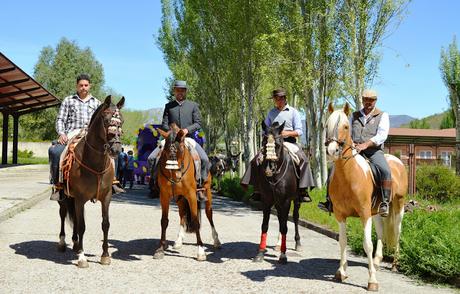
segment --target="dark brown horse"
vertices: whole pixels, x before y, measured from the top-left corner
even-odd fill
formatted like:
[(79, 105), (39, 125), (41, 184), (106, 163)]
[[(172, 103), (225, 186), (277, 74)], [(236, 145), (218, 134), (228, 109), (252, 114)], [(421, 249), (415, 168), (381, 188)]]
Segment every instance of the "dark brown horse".
[(100, 200), (102, 208), (103, 251), (100, 262), (105, 265), (111, 264), (108, 250), (109, 210), (112, 193), (112, 184), (114, 177), (113, 157), (117, 155), (121, 150), (120, 136), (123, 119), (119, 111), (125, 102), (124, 96), (115, 106), (111, 101), (111, 96), (108, 96), (93, 114), (86, 134), (73, 148), (69, 146), (69, 153), (72, 163), (68, 175), (65, 192), (67, 198), (59, 203), (60, 207), (61, 227), (59, 247), (60, 252), (66, 250), (64, 223), (67, 214), (73, 223), (73, 234), (72, 239), (74, 243), (73, 249), (78, 255), (78, 266), (82, 268), (89, 267), (83, 249), (83, 237), (85, 230), (84, 205), (89, 200)]
[[(160, 188), (160, 199), (162, 211), (161, 226), (161, 238), (159, 245), (154, 254), (154, 258), (159, 259), (164, 257), (164, 250), (167, 249), (166, 231), (169, 221), (168, 217), (170, 200), (174, 197), (179, 208), (180, 224), (180, 229), (177, 240), (174, 244), (174, 249), (179, 249), (182, 245), (185, 232), (196, 232), (197, 243), (198, 247), (197, 258), (198, 261), (206, 260), (206, 256), (200, 234), (199, 203), (197, 199), (197, 187), (196, 183), (194, 161), (190, 150), (186, 145), (184, 132), (178, 128), (175, 124), (172, 123), (170, 132), (165, 132), (159, 129), (158, 130), (165, 140), (165, 145), (159, 160), (157, 181)], [(206, 214), (212, 229), (212, 234), (214, 241), (214, 247), (217, 248), (221, 246), (218, 235), (213, 224), (212, 211), (211, 175), (208, 172), (208, 178), (204, 185), (207, 200), (205, 208)]]
[(280, 125), (276, 122), (268, 128), (263, 121), (262, 126), (265, 133), (263, 151), (262, 153), (263, 157), (259, 165), (253, 167), (253, 171), (257, 178), (257, 185), (256, 189), (260, 192), (263, 205), (263, 218), (261, 238), (258, 254), (252, 261), (259, 262), (263, 261), (266, 250), (266, 241), (271, 208), (275, 205), (279, 222), (279, 230), (281, 238), (279, 263), (287, 263), (286, 250), (286, 240), (288, 216), (292, 200), (294, 203), (294, 210), (293, 215), (295, 227), (295, 232), (296, 250), (300, 250), (300, 236), (298, 230), (298, 224), (300, 204), (298, 200), (298, 176), (294, 162), (284, 147), (284, 140), (281, 134), (285, 124)]

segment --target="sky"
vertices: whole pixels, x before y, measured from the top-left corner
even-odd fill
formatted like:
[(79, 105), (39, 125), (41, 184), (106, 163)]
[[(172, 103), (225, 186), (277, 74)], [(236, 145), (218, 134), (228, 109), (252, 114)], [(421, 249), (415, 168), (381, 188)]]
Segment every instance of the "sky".
[[(166, 79), (172, 75), (164, 61), (164, 56), (156, 44), (156, 37), (161, 24), (161, 5), (159, 0), (110, 1), (106, 0), (96, 1), (63, 1), (49, 0), (21, 2), (9, 0), (4, 0), (1, 5), (4, 28), (0, 36), (0, 51), (28, 74), (33, 76), (33, 68), (43, 47), (48, 46), (55, 48), (59, 41), (63, 37), (76, 42), (82, 48), (89, 47), (104, 68), (106, 85), (126, 97), (126, 106), (131, 109), (143, 110), (157, 107), (162, 108), (166, 102), (165, 94)], [(418, 118), (441, 112), (448, 109), (447, 90), (442, 81), (439, 68), (441, 47), (446, 47), (452, 42), (454, 34), (460, 37), (460, 0), (413, 0), (408, 6), (407, 14), (400, 25), (385, 37), (379, 50), (381, 57), (378, 76), (372, 86), (379, 94), (378, 107), (392, 115), (403, 114)]]

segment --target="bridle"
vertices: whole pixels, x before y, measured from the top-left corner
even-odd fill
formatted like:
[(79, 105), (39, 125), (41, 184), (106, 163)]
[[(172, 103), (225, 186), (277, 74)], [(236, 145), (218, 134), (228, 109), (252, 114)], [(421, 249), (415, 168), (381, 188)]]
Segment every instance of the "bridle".
[[(334, 126), (333, 133), (333, 137), (329, 138), (326, 138), (325, 143), (326, 149), (331, 142), (335, 142), (337, 143), (339, 147), (340, 159), (344, 159), (346, 160), (355, 156), (360, 152), (355, 153), (351, 156), (344, 156), (344, 154), (348, 149), (357, 150), (352, 144), (348, 144), (345, 139), (339, 139), (338, 130), (340, 119), (337, 119), (336, 123)], [(328, 130), (326, 125), (326, 134), (328, 134)], [(348, 147), (346, 148), (344, 150), (344, 147)]]
[[(273, 187), (277, 185), (284, 177), (288, 169), (288, 165), (287, 163), (286, 156), (281, 156), (282, 160), (278, 169), (277, 166), (278, 156), (275, 150), (276, 144), (276, 140), (283, 137), (280, 135), (270, 135), (264, 135), (264, 137), (268, 139), (266, 145), (265, 143), (266, 155), (264, 161), (267, 161), (267, 168), (264, 174), (268, 183)], [(275, 168), (270, 167), (268, 166), (269, 162), (275, 162)], [(274, 176), (278, 176), (276, 181), (271, 181), (270, 178), (276, 177)], [(283, 144), (281, 142), (281, 148), (284, 148)], [(266, 175), (269, 170), (270, 175)], [(279, 175), (282, 173), (281, 177)]]

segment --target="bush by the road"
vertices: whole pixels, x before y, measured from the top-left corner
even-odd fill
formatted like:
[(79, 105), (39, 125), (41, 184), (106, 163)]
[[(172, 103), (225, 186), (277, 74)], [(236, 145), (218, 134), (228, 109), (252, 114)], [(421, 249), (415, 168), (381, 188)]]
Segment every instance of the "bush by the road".
[(424, 199), (445, 202), (456, 198), (460, 198), (460, 179), (456, 176), (454, 171), (443, 165), (421, 165), (417, 167), (416, 185), (417, 193)]

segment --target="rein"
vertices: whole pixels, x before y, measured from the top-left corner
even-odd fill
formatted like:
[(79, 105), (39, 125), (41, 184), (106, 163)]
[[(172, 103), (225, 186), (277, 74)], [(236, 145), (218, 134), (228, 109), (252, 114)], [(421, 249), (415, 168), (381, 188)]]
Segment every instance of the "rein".
[[(160, 172), (162, 176), (166, 178), (172, 185), (172, 194), (174, 198), (175, 196), (174, 189), (175, 185), (181, 182), (183, 178), (184, 174), (186, 174), (190, 166), (193, 159), (190, 153), (190, 157), (188, 161), (187, 167), (183, 171), (184, 166), (183, 164), (184, 160), (182, 160), (180, 169), (181, 175), (180, 177), (176, 179), (172, 178), (172, 172), (171, 168), (170, 171), (169, 169), (171, 177), (168, 177), (165, 173), (163, 168), (160, 168)], [(185, 153), (184, 151), (184, 156), (182, 157), (185, 157)]]
[[(347, 160), (356, 156), (359, 152), (351, 156), (343, 156), (344, 153), (349, 149), (355, 150), (358, 151), (358, 149), (351, 144), (345, 143), (347, 142), (343, 139), (338, 139), (338, 129), (339, 121), (341, 120), (338, 119), (334, 127), (333, 132), (333, 137), (331, 138), (327, 138), (325, 142), (325, 146), (327, 147), (331, 142), (336, 142), (339, 146), (340, 153), (341, 157), (339, 158), (346, 160)], [(344, 149), (343, 148), (344, 146), (348, 147)]]

